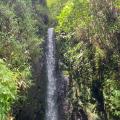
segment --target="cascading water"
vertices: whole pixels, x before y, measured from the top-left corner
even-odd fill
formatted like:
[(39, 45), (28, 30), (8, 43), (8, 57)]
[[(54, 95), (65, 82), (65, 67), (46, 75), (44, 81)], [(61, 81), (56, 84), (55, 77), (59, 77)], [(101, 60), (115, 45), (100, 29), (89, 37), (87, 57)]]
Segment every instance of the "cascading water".
[(45, 118), (46, 116), (45, 120), (58, 120), (57, 106), (56, 101), (57, 97), (56, 92), (56, 79), (57, 81), (55, 74), (55, 50), (54, 35), (54, 30), (53, 28), (49, 28), (48, 31), (47, 47), (46, 62), (47, 60), (47, 81), (48, 79), (47, 88), (47, 93), (46, 100), (47, 104), (46, 109), (46, 114)]

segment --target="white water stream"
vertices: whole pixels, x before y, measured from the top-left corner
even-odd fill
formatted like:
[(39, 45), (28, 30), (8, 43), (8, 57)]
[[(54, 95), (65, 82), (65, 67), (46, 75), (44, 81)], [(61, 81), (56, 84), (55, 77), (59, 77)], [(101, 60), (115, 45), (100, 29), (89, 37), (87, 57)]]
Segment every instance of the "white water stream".
[(47, 52), (46, 56), (47, 64), (47, 79), (48, 81), (47, 86), (47, 90), (46, 103), (47, 101), (46, 113), (45, 120), (58, 120), (58, 115), (57, 111), (56, 98), (57, 98), (56, 93), (56, 78), (54, 72), (55, 74), (55, 50), (54, 35), (54, 30), (53, 28), (49, 28), (48, 31), (47, 47)]

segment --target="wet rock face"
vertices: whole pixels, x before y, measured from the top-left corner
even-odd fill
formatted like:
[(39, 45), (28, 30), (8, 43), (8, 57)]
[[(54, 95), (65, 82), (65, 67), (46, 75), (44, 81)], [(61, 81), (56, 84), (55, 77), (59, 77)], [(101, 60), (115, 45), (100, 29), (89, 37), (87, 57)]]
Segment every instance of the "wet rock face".
[(58, 106), (59, 116), (59, 120), (65, 120), (66, 118), (65, 114), (66, 114), (67, 111), (68, 113), (68, 103), (66, 97), (67, 99), (67, 95), (68, 89), (69, 79), (64, 77), (61, 72), (62, 71), (57, 71), (57, 76), (58, 80), (57, 85), (57, 90), (58, 94), (57, 98)]
[(80, 105), (74, 105), (74, 106), (72, 109), (70, 106), (69, 101), (67, 97), (69, 89), (68, 90), (69, 86), (69, 78), (65, 77), (59, 73), (58, 76), (58, 86), (57, 84), (58, 92), (58, 99), (59, 115), (59, 120), (88, 120), (88, 116), (87, 116), (85, 111), (80, 107), (78, 106)]

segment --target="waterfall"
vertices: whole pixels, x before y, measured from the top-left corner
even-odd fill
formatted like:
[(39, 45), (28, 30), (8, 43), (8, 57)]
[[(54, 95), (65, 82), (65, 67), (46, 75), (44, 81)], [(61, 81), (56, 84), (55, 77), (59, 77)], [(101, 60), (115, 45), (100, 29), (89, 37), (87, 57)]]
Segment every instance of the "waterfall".
[(46, 100), (47, 104), (46, 109), (46, 114), (45, 118), (46, 116), (45, 120), (58, 120), (57, 106), (56, 101), (57, 97), (56, 92), (57, 94), (56, 89), (56, 79), (57, 81), (55, 74), (55, 50), (54, 35), (54, 30), (53, 28), (49, 28), (48, 31), (47, 47), (46, 59), (47, 63), (46, 65), (47, 71), (47, 81), (48, 79), (47, 86), (47, 93)]

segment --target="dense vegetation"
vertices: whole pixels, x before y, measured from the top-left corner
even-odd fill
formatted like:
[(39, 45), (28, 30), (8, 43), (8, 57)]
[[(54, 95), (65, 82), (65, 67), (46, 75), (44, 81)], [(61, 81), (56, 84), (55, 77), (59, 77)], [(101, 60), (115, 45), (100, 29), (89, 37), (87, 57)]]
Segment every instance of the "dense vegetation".
[(69, 86), (68, 95), (67, 100), (68, 98), (70, 109), (66, 113), (67, 119), (70, 120), (77, 118), (81, 114), (80, 112), (81, 108), (87, 115), (89, 120), (96, 120), (100, 119), (109, 120), (119, 120), (120, 118), (120, 76), (120, 45), (119, 41), (120, 37), (120, 1), (118, 0), (63, 0), (55, 1), (48, 0), (48, 4), (52, 14), (57, 21), (56, 30), (57, 43), (59, 51), (59, 56), (61, 64), (61, 68), (66, 76), (69, 76), (70, 81)]
[(37, 56), (42, 54), (42, 50), (40, 47), (42, 43), (46, 29), (47, 28), (46, 24), (47, 20), (45, 20), (44, 16), (47, 16), (47, 12), (46, 8), (42, 8), (44, 7), (37, 2), (37, 1), (32, 4), (31, 0), (14, 0), (16, 1), (10, 0), (0, 0), (0, 120), (2, 120), (11, 119), (7, 116), (11, 116), (10, 109), (11, 111), (11, 106), (15, 101), (19, 101), (19, 99), (25, 100), (24, 99), (24, 95), (26, 94), (27, 88), (28, 88), (32, 85), (31, 81), (32, 77), (31, 68), (32, 63)]
[[(66, 103), (68, 103), (68, 107), (65, 113), (66, 120), (76, 120), (87, 116), (88, 120), (120, 120), (120, 52), (120, 0), (47, 0), (46, 2), (43, 0), (0, 0), (0, 120), (7, 120), (11, 119), (13, 105), (16, 101), (20, 105), (19, 100), (22, 101), (26, 100), (27, 89), (33, 85), (32, 64), (38, 57), (41, 58), (43, 51), (43, 42), (46, 36), (46, 32), (49, 25), (54, 24), (55, 28), (57, 44), (57, 48), (58, 52), (60, 70), (63, 71), (65, 77), (69, 77), (69, 87), (66, 98)], [(48, 19), (52, 16), (52, 21)]]

